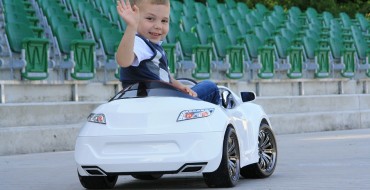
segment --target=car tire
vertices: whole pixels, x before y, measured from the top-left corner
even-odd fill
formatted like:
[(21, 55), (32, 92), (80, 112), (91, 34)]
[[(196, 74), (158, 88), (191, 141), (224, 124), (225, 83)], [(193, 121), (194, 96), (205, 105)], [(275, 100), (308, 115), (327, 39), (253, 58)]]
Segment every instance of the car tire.
[(223, 150), (221, 162), (218, 169), (213, 172), (209, 173), (203, 173), (203, 177), (208, 187), (232, 187), (236, 185), (239, 180), (240, 174), (240, 154), (239, 145), (236, 133), (234, 128), (228, 127), (225, 134), (224, 139), (223, 146)]
[(162, 174), (139, 174), (135, 175), (132, 175), (132, 177), (140, 180), (156, 180), (162, 177), (164, 175)]
[(82, 176), (78, 173), (80, 184), (87, 189), (110, 189), (114, 188), (118, 178), (118, 176)]
[(243, 167), (240, 172), (243, 177), (246, 178), (265, 178), (270, 176), (274, 172), (277, 162), (277, 146), (275, 136), (268, 124), (262, 123), (259, 130), (258, 141), (259, 161), (256, 163)]

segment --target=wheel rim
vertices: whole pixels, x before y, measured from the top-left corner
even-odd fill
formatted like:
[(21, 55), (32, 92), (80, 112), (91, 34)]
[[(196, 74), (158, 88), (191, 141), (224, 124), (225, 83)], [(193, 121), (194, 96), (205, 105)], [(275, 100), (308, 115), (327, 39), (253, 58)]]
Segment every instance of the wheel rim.
[(234, 180), (232, 181), (238, 180), (239, 172), (239, 151), (237, 138), (235, 134), (233, 133), (229, 136), (227, 146), (228, 163), (228, 167), (230, 178)]
[(259, 160), (258, 164), (260, 168), (263, 172), (270, 173), (274, 169), (276, 162), (276, 157), (277, 153), (276, 144), (274, 137), (270, 129), (263, 129), (261, 130), (260, 130), (258, 139), (259, 141)]

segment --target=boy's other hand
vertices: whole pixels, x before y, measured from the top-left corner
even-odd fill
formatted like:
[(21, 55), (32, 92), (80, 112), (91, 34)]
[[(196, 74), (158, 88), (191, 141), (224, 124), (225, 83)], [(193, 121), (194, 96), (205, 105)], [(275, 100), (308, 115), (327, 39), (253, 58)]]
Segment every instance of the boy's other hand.
[(191, 87), (185, 86), (184, 86), (182, 90), (189, 94), (190, 96), (197, 97), (197, 93), (190, 88)]
[(136, 5), (132, 6), (131, 7), (130, 0), (117, 0), (117, 11), (120, 16), (126, 23), (128, 25), (136, 27), (138, 26), (140, 15), (139, 9)]

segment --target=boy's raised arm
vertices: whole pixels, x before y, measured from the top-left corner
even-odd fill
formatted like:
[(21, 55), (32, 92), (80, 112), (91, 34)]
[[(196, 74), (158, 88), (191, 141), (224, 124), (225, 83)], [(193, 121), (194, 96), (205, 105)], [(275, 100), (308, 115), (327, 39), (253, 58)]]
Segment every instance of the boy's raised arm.
[(127, 67), (131, 65), (132, 64), (135, 57), (133, 49), (134, 47), (134, 42), (140, 17), (139, 8), (135, 5), (131, 7), (130, 2), (129, 0), (117, 0), (117, 11), (118, 13), (121, 17), (126, 22), (127, 26), (123, 36), (118, 47), (116, 55), (116, 60), (118, 64), (122, 67)]

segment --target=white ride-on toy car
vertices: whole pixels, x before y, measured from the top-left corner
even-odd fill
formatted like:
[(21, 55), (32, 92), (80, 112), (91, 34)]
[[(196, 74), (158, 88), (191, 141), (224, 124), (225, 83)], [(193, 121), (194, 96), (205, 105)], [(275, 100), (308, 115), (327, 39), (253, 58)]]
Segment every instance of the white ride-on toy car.
[[(137, 83), (116, 94), (110, 101), (96, 108), (89, 116), (86, 123), (81, 130), (76, 141), (75, 150), (75, 159), (77, 163), (79, 180), (84, 187), (90, 189), (100, 189), (113, 188), (119, 175), (131, 175), (135, 178), (143, 180), (152, 180), (160, 178), (165, 174), (187, 173), (191, 172), (202, 173), (206, 184), (210, 187), (231, 187), (236, 185), (240, 176), (262, 178), (270, 176), (274, 171), (277, 161), (277, 146), (274, 134), (268, 117), (260, 105), (249, 102), (255, 99), (254, 92), (241, 92), (241, 98), (229, 89), (220, 85), (221, 105), (212, 104), (187, 95), (167, 83), (152, 81), (146, 81)], [(193, 86), (193, 80), (181, 80), (186, 83)]]

